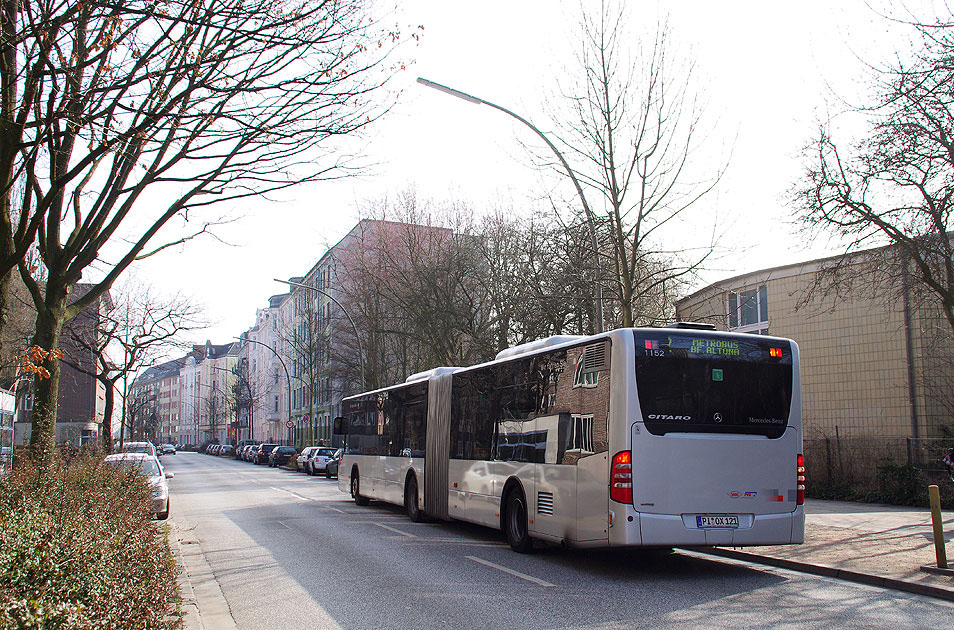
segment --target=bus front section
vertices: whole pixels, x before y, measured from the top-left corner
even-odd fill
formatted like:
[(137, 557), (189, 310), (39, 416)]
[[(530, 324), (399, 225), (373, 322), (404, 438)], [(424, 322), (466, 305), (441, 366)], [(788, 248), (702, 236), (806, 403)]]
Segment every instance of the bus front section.
[(625, 438), (610, 459), (610, 544), (638, 544), (646, 546), (760, 545), (802, 543), (804, 538), (804, 477), (797, 345), (788, 339), (700, 330), (655, 329), (634, 331), (633, 359), (635, 395), (627, 397)]

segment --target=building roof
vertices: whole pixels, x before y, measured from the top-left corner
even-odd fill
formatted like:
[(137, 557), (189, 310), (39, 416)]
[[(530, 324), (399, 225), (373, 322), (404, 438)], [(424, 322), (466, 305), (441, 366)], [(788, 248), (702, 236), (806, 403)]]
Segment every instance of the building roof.
[(174, 376), (178, 375), (179, 371), (185, 363), (185, 356), (153, 366), (148, 368), (138, 375), (133, 384), (139, 386)]
[(895, 246), (889, 245), (826, 257), (753, 271), (738, 275), (712, 283), (680, 299), (675, 302), (677, 308), (704, 297), (742, 286), (757, 278), (762, 281), (800, 275), (826, 268), (835, 263), (846, 262), (853, 262), (877, 252), (881, 252)]

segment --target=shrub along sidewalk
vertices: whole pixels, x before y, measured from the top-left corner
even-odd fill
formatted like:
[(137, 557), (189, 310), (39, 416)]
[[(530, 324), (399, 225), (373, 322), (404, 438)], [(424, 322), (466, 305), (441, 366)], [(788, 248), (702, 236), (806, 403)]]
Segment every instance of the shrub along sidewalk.
[(69, 465), (56, 464), (52, 474), (42, 475), (27, 463), (0, 482), (0, 606), (0, 628), (181, 628), (175, 565), (164, 530), (152, 520), (150, 490), (142, 476), (132, 471), (104, 465), (100, 456), (90, 456), (72, 461)]

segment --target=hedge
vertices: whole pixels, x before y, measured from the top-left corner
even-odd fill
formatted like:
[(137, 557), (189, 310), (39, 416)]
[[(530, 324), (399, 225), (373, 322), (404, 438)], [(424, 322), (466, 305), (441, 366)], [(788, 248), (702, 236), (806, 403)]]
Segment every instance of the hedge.
[(54, 463), (52, 474), (43, 474), (26, 463), (0, 482), (0, 615), (0, 627), (23, 629), (100, 628), (181, 628), (176, 569), (167, 538), (167, 530), (153, 521), (149, 488), (141, 474), (103, 464), (100, 456), (89, 456), (66, 464)]

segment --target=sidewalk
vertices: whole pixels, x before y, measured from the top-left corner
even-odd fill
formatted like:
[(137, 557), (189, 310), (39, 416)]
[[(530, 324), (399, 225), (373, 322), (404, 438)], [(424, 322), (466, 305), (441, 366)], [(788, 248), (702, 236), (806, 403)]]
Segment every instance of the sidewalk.
[[(712, 551), (720, 555), (882, 586), (954, 601), (954, 575), (938, 575), (922, 570), (922, 566), (936, 564), (930, 511), (926, 509), (815, 500), (807, 500), (806, 505), (806, 521), (805, 544), (798, 545), (734, 548), (717, 548)], [(944, 532), (947, 543), (954, 538), (954, 513), (943, 513)], [(954, 566), (954, 546), (947, 545), (949, 566)]]

